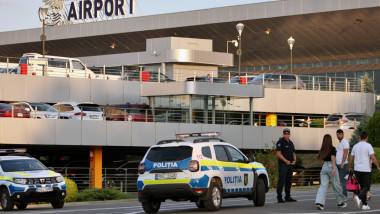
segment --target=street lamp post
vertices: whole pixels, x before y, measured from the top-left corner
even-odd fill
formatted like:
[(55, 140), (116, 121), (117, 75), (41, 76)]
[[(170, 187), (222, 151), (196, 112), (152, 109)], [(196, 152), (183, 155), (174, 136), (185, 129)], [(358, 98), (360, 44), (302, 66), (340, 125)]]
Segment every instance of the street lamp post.
[(291, 74), (292, 72), (292, 49), (295, 42), (295, 39), (291, 36), (287, 41), (289, 45), (290, 49), (291, 61), (290, 65), (291, 65), (290, 69), (291, 67)]
[[(48, 9), (47, 6), (43, 6), (41, 7), (40, 8), (40, 12), (42, 16), (43, 28), (43, 33), (40, 38), (43, 44), (43, 51), (42, 49), (43, 54), (43, 58), (45, 58), (45, 42), (46, 38), (45, 31), (45, 20)], [(43, 66), (43, 70), (42, 73), (44, 77), (45, 75), (45, 66)]]
[(226, 53), (230, 52), (228, 50), (229, 49), (228, 45), (229, 43), (233, 43), (235, 47), (238, 47), (238, 41), (236, 40), (231, 40), (227, 41), (227, 51)]
[(240, 23), (239, 22), (236, 26), (236, 28), (239, 34), (239, 48), (237, 52), (237, 54), (239, 57), (239, 63), (238, 67), (239, 77), (240, 78), (241, 62), (241, 58), (242, 52), (241, 48), (242, 44), (242, 35), (241, 37), (244, 28), (244, 24)]

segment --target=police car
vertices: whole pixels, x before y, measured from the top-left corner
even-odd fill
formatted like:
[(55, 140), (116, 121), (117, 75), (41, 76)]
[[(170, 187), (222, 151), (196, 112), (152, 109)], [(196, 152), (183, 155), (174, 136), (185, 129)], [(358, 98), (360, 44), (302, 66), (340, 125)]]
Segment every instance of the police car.
[[(189, 200), (197, 205), (198, 208), (204, 208), (211, 211), (220, 209), (222, 202), (222, 198), (237, 197), (243, 197), (253, 200), (254, 206), (263, 206), (265, 203), (265, 195), (269, 188), (269, 181), (267, 172), (265, 168), (261, 163), (255, 162), (253, 158), (249, 159), (237, 148), (217, 137), (221, 134), (216, 132), (202, 133), (177, 134), (177, 139), (160, 141), (148, 150), (138, 168), (139, 175), (138, 180), (138, 198), (141, 203), (143, 208), (146, 213), (154, 213), (158, 211), (162, 202), (168, 199), (175, 201), (184, 201)], [(193, 139), (184, 139), (192, 136)]]
[(4, 211), (10, 211), (14, 209), (15, 204), (17, 208), (22, 210), (26, 208), (29, 202), (50, 202), (53, 208), (62, 208), (64, 204), (64, 199), (66, 195), (66, 187), (64, 179), (60, 174), (50, 170), (39, 161), (37, 159), (27, 156), (20, 156), (21, 154), (14, 152), (23, 152), (26, 150), (0, 150), (0, 154), (8, 156), (0, 156), (0, 194), (1, 206)]

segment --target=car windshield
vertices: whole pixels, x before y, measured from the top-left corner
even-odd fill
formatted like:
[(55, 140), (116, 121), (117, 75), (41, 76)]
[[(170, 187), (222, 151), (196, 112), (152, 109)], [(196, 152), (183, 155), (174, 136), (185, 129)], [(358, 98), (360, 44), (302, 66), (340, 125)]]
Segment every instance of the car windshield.
[(59, 112), (56, 109), (51, 106), (47, 104), (39, 103), (30, 103), (30, 104), (34, 111), (37, 107), (37, 111), (41, 111), (54, 112)]
[(0, 165), (4, 172), (11, 172), (30, 171), (43, 170), (47, 170), (46, 166), (45, 166), (40, 162), (38, 160), (32, 159), (21, 159), (17, 160), (2, 160), (0, 163)]
[(78, 105), (79, 109), (81, 109), (83, 111), (101, 112), (103, 111), (97, 106), (99, 105), (93, 104), (80, 104)]
[(179, 161), (192, 157), (192, 154), (193, 148), (188, 146), (181, 146), (177, 147), (155, 147), (150, 150), (146, 158), (148, 160), (153, 162), (174, 161)]
[(340, 119), (341, 117), (342, 119), (342, 115), (330, 115), (327, 119), (327, 121), (336, 121)]
[(362, 120), (363, 115), (346, 115), (346, 117), (350, 120), (355, 120), (355, 118), (357, 122), (358, 121)]

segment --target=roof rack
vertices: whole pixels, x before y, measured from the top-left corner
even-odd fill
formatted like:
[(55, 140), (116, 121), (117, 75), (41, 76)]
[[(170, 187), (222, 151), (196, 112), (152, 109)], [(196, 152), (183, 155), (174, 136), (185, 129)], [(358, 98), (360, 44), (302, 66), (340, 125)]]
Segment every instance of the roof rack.
[(198, 138), (194, 140), (193, 143), (196, 143), (209, 142), (212, 140), (213, 141), (226, 142), (222, 139), (218, 138)]
[(180, 142), (184, 142), (184, 140), (180, 139), (170, 139), (168, 140), (162, 140), (158, 142), (157, 141), (157, 145), (167, 144), (169, 143), (178, 142), (176, 143)]
[(218, 137), (220, 136), (220, 132), (201, 132), (199, 133), (190, 133), (176, 134), (177, 139), (181, 139), (191, 137), (206, 137), (213, 138)]

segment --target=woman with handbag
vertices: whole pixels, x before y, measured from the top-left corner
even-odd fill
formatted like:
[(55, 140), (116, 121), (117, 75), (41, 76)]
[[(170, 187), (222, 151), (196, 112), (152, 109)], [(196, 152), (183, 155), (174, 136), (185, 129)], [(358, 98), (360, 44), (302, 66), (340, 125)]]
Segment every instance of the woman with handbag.
[(324, 209), (326, 194), (328, 187), (330, 179), (332, 184), (332, 185), (336, 198), (339, 208), (343, 208), (347, 206), (346, 202), (347, 198), (343, 195), (343, 191), (340, 182), (338, 173), (336, 173), (336, 148), (332, 144), (332, 139), (331, 135), (327, 134), (323, 137), (322, 145), (317, 159), (322, 161), (323, 163), (322, 169), (320, 173), (320, 178), (321, 182), (317, 194), (315, 203), (318, 210), (322, 210)]

